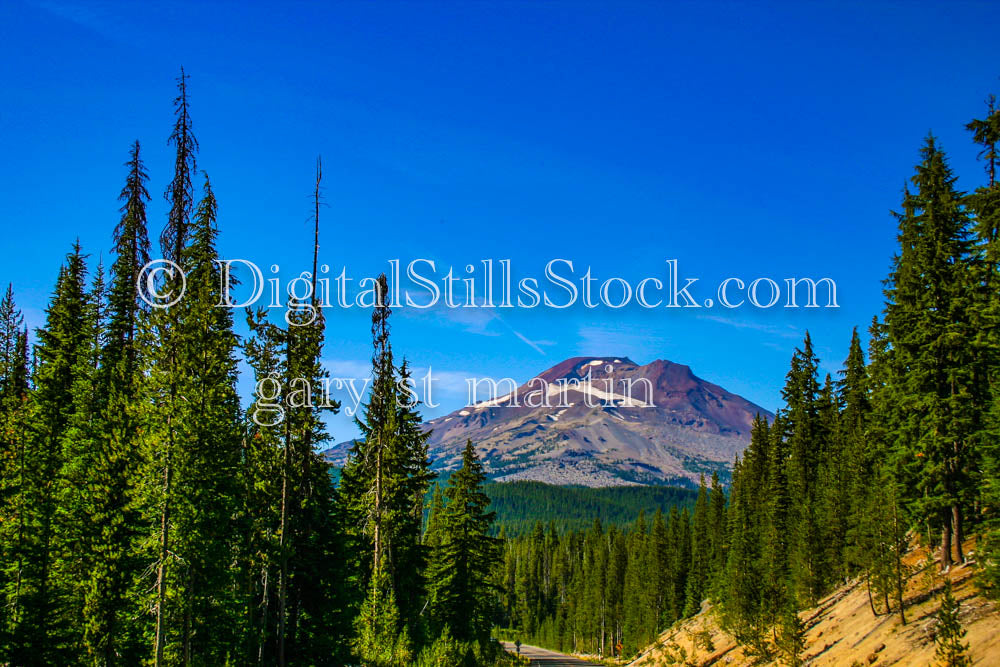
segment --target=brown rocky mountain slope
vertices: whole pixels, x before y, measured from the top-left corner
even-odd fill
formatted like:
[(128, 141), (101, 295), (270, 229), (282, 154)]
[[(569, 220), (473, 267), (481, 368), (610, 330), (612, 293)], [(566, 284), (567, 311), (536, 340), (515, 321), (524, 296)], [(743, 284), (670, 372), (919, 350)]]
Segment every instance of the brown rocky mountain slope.
[[(458, 466), (466, 440), (473, 441), (491, 477), (499, 481), (527, 480), (594, 486), (629, 484), (696, 483), (699, 474), (719, 470), (725, 478), (736, 454), (748, 445), (751, 422), (756, 414), (772, 417), (767, 410), (694, 375), (689, 367), (661, 359), (642, 366), (625, 357), (575, 357), (562, 362), (515, 388), (512, 382), (500, 382), (495, 394), (483, 396), (489, 386), (482, 382), (472, 405), (429, 421), (425, 426), (433, 431), (428, 444), (435, 467), (446, 471)], [(334, 464), (343, 463), (350, 443), (342, 443), (325, 452)]]

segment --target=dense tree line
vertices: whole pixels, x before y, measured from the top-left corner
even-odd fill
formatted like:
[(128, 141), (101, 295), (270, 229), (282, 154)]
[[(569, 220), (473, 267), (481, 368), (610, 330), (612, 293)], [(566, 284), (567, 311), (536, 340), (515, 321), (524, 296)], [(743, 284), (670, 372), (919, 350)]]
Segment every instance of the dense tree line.
[(619, 528), (624, 528), (633, 523), (640, 510), (651, 516), (658, 510), (667, 513), (672, 507), (693, 509), (698, 494), (697, 490), (668, 486), (563, 487), (530, 480), (499, 483), (488, 483), (484, 488), (491, 501), (491, 509), (496, 513), (495, 530), (503, 530), (509, 538), (531, 533), (538, 521), (546, 525), (552, 522), (559, 533), (570, 530), (585, 531), (598, 518), (606, 529), (615, 524)]
[(658, 509), (651, 519), (643, 513), (625, 530), (613, 524), (606, 528), (598, 518), (588, 530), (559, 532), (554, 521), (544, 528), (540, 521), (529, 534), (506, 540), (502, 577), (503, 592), (503, 624), (518, 637), (565, 651), (605, 655), (631, 655), (654, 640), (659, 631), (676, 620), (697, 612), (711, 585), (724, 566), (725, 529), (725, 494), (716, 474), (709, 488), (703, 478), (692, 511), (686, 506), (673, 505), (666, 515)]
[[(246, 312), (250, 337), (235, 334), (232, 308), (218, 307), (226, 287), (217, 251), (219, 208), (208, 177), (198, 170), (187, 77), (181, 72), (175, 106), (173, 178), (164, 192), (170, 210), (160, 235), (161, 254), (182, 269), (160, 273), (156, 294), (176, 294), (186, 280), (184, 297), (170, 307), (152, 307), (136, 293), (141, 270), (149, 262), (148, 177), (138, 141), (130, 149), (109, 273), (75, 243), (58, 272), (44, 323), (31, 337), (9, 286), (0, 304), (0, 663), (14, 665), (328, 665), (495, 664), (508, 660), (489, 636), (501, 604), (495, 576), (501, 556), (483, 486), (486, 477), (471, 445), (431, 512), (432, 529), (425, 529), (423, 504), (432, 476), (417, 406), (400, 399), (409, 380), (408, 364), (395, 362), (389, 339), (388, 286), (383, 275), (375, 285), (373, 305), (373, 384), (356, 446), (337, 486), (318, 448), (327, 438), (322, 417), (340, 406), (310, 396), (326, 377), (320, 362), (326, 327), (314, 296), (291, 304), (277, 323), (263, 311)], [(242, 408), (236, 385), (241, 358), (258, 381), (282, 388), (279, 409)], [(316, 275), (322, 171), (318, 163), (313, 198), (312, 280)]]
[(1000, 187), (997, 172), (1000, 113), (991, 97), (986, 118), (968, 123), (986, 165), (987, 182), (970, 194), (961, 191), (936, 138), (928, 137), (896, 218), (899, 246), (885, 283), (885, 311), (870, 325), (867, 359), (856, 328), (839, 377), (823, 376), (809, 334), (793, 355), (782, 394), (784, 406), (770, 423), (759, 416), (754, 422), (749, 447), (735, 461), (727, 499), (717, 487), (700, 492), (693, 513), (639, 520), (627, 532), (595, 525), (590, 531), (560, 533), (537, 526), (531, 535), (509, 541), (505, 561), (505, 622), (519, 634), (554, 647), (609, 655), (620, 645), (629, 655), (678, 618), (697, 612), (703, 599), (714, 600), (723, 626), (760, 658), (782, 655), (793, 665), (801, 649), (802, 628), (796, 612), (853, 577), (864, 581), (873, 615), (896, 614), (906, 623), (905, 583), (910, 574), (902, 559), (913, 538), (936, 548), (942, 570), (968, 561), (967, 539), (974, 535), (980, 585), (991, 595), (1000, 594), (1000, 328)]

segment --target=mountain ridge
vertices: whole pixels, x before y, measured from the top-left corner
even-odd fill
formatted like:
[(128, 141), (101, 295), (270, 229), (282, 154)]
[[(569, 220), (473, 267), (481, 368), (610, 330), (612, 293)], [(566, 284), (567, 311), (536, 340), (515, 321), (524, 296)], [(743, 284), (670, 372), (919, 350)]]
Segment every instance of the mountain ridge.
[[(610, 486), (626, 484), (673, 484), (689, 486), (697, 483), (699, 475), (717, 472), (726, 479), (735, 456), (749, 444), (750, 425), (756, 413), (773, 419), (771, 412), (715, 384), (697, 377), (689, 366), (660, 358), (642, 366), (625, 356), (580, 356), (563, 360), (516, 387), (498, 383), (509, 390), (424, 423), (431, 432), (428, 445), (434, 468), (447, 471), (457, 467), (465, 442), (471, 439), (494, 481), (532, 480), (555, 484)], [(335, 465), (343, 464), (352, 440), (323, 452)], [(495, 382), (490, 388), (500, 392)]]

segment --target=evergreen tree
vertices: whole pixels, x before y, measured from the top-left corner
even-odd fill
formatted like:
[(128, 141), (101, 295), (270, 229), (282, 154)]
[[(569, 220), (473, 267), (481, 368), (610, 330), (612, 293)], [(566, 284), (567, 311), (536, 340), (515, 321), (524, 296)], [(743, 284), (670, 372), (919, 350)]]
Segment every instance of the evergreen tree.
[(29, 381), (28, 338), (21, 311), (15, 305), (13, 287), (9, 285), (0, 304), (0, 660), (7, 658), (11, 642), (8, 632), (16, 615), (18, 593), (17, 582), (21, 565), (23, 536), (25, 452), (27, 436), (27, 418), (29, 407)]
[[(385, 575), (375, 583), (388, 583), (393, 587), (392, 597), (410, 637), (420, 636), (419, 617), (423, 601), (423, 571), (426, 566), (426, 548), (421, 544), (423, 501), (431, 479), (426, 443), (428, 435), (419, 428), (420, 418), (407, 390), (411, 381), (407, 365), (395, 367), (389, 336), (388, 284), (383, 273), (376, 282), (375, 301), (372, 318), (373, 354), (373, 380), (364, 420), (355, 419), (364, 437), (356, 441), (342, 472), (339, 496), (344, 500), (348, 535), (355, 554), (353, 561), (357, 578), (367, 590), (376, 566), (385, 568)], [(383, 591), (377, 597), (385, 599)]]
[(893, 347), (894, 391), (902, 417), (895, 433), (897, 465), (906, 477), (907, 504), (914, 515), (926, 517), (942, 534), (942, 568), (949, 568), (954, 553), (962, 560), (963, 521), (978, 465), (975, 443), (981, 425), (976, 411), (977, 381), (973, 361), (976, 349), (967, 342), (973, 339), (971, 308), (975, 304), (967, 267), (971, 250), (969, 217), (952, 173), (934, 138), (929, 137), (922, 151), (923, 158), (912, 181), (916, 191), (905, 193), (902, 213), (897, 213), (901, 251), (893, 264), (886, 290), (886, 327)]
[(283, 336), (285, 356), (283, 386), (288, 387), (282, 433), (281, 501), (278, 532), (279, 570), (277, 641), (277, 661), (280, 666), (292, 661), (320, 662), (347, 657), (340, 642), (330, 640), (330, 629), (348, 632), (346, 620), (341, 614), (341, 595), (337, 584), (344, 576), (343, 567), (329, 564), (341, 562), (340, 515), (334, 505), (335, 491), (329, 472), (329, 466), (317, 452), (317, 447), (328, 439), (323, 418), (324, 413), (335, 413), (340, 405), (324, 394), (313, 394), (326, 385), (328, 375), (320, 363), (325, 334), (325, 320), (319, 301), (316, 270), (319, 246), (322, 164), (318, 158), (313, 196), (313, 266), (308, 299), (294, 299), (284, 317), (288, 327)]
[(729, 550), (727, 554), (724, 589), (720, 597), (722, 624), (743, 644), (756, 647), (759, 652), (764, 643), (765, 632), (770, 619), (767, 609), (776, 586), (775, 574), (764, 554), (777, 555), (782, 548), (771, 531), (768, 489), (768, 455), (773, 452), (772, 439), (766, 419), (757, 414), (751, 429), (751, 440), (742, 460), (737, 459), (734, 464), (728, 516)]
[(776, 637), (776, 644), (783, 664), (789, 667), (799, 667), (805, 663), (801, 655), (804, 649), (804, 629), (800, 618), (794, 610), (786, 610), (781, 616), (779, 632)]
[(8, 597), (11, 631), (10, 661), (16, 664), (66, 661), (71, 630), (63, 623), (65, 616), (58, 583), (53, 575), (58, 557), (57, 544), (58, 477), (62, 464), (62, 443), (80, 394), (74, 391), (93, 333), (88, 324), (88, 302), (85, 259), (77, 243), (59, 273), (55, 291), (48, 307), (45, 327), (38, 330), (37, 365), (35, 372), (35, 400), (30, 420), (31, 432), (24, 447), (20, 494), (20, 535), (14, 556), (17, 562), (15, 589)]
[[(141, 321), (140, 346), (151, 351), (143, 361), (143, 395), (146, 403), (137, 411), (137, 425), (142, 434), (134, 506), (144, 529), (136, 536), (134, 552), (145, 573), (153, 575), (156, 580), (151, 585), (141, 577), (133, 589), (133, 603), (138, 610), (153, 609), (152, 629), (139, 625), (136, 639), (152, 645), (153, 664), (159, 667), (167, 658), (168, 630), (176, 628), (179, 621), (167, 605), (175, 606), (167, 591), (176, 588), (169, 579), (175, 551), (173, 544), (177, 492), (175, 476), (185, 409), (191, 405), (183, 392), (184, 373), (183, 360), (187, 343), (182, 329), (185, 319), (181, 312), (192, 296), (183, 295), (180, 307), (169, 306), (169, 299), (183, 293), (187, 246), (193, 202), (193, 176), (198, 145), (193, 135), (187, 92), (187, 77), (182, 69), (178, 82), (178, 96), (174, 99), (175, 125), (168, 141), (175, 147), (174, 176), (165, 194), (171, 210), (159, 241), (163, 256), (179, 265), (162, 279), (157, 294), (169, 295), (166, 302), (153, 309), (149, 317)], [(151, 589), (154, 597), (149, 601), (146, 596)]]
[(987, 101), (987, 113), (985, 118), (971, 121), (966, 127), (973, 133), (974, 141), (983, 148), (979, 156), (985, 161), (987, 184), (968, 197), (968, 208), (973, 212), (980, 297), (973, 313), (978, 362), (977, 372), (986, 395), (979, 398), (983, 420), (983, 428), (978, 444), (982, 451), (983, 476), (979, 488), (981, 493), (980, 506), (989, 508), (983, 517), (983, 538), (978, 547), (985, 557), (978, 559), (983, 566), (981, 581), (985, 590), (992, 596), (1000, 594), (1000, 515), (996, 508), (1000, 507), (1000, 429), (1000, 182), (997, 178), (998, 148), (1000, 141), (1000, 111), (993, 95)]
[[(723, 578), (727, 556), (727, 531), (726, 498), (717, 470), (712, 472), (711, 483), (709, 518), (709, 535), (711, 558), (710, 582), (719, 582)], [(713, 583), (713, 597), (717, 598), (718, 586)]]
[(403, 667), (409, 664), (412, 656), (412, 648), (407, 629), (400, 617), (393, 589), (386, 569), (380, 562), (375, 568), (367, 594), (355, 622), (355, 638), (353, 642), (354, 653), (360, 659), (362, 664), (371, 667)]
[[(432, 498), (428, 513), (428, 518), (423, 539), (423, 544), (432, 550), (441, 545), (444, 514), (444, 499), (440, 484), (433, 484)], [(500, 538), (502, 543), (506, 542), (505, 535), (501, 534)]]
[(761, 522), (762, 566), (764, 599), (773, 601), (762, 608), (767, 624), (773, 620), (773, 610), (782, 608), (787, 605), (791, 594), (789, 590), (790, 567), (789, 563), (790, 539), (790, 506), (791, 502), (787, 469), (789, 458), (788, 448), (783, 433), (786, 427), (784, 413), (779, 413), (766, 431), (768, 444), (767, 454), (761, 459), (767, 470), (756, 473), (762, 481), (762, 493), (750, 507), (763, 507), (765, 516)]
[(703, 474), (700, 479), (698, 496), (694, 510), (691, 534), (692, 538), (691, 562), (685, 595), (684, 616), (691, 616), (697, 613), (700, 609), (708, 588), (712, 562), (708, 499), (708, 493)]
[(650, 628), (647, 594), (649, 573), (647, 567), (648, 538), (644, 513), (640, 512), (635, 524), (626, 539), (624, 556), (626, 561), (624, 577), (623, 596), (621, 604), (621, 642), (625, 652), (630, 654), (637, 651), (648, 643), (656, 627)]
[(58, 626), (66, 628), (64, 660), (82, 659), (83, 650), (78, 620), (88, 591), (89, 576), (95, 566), (94, 557), (101, 528), (94, 513), (99, 500), (91, 483), (91, 473), (100, 463), (96, 445), (99, 435), (105, 431), (103, 420), (104, 405), (107, 395), (100, 380), (99, 360), (105, 336), (106, 322), (105, 288), (103, 278), (103, 266), (99, 265), (83, 310), (82, 325), (86, 334), (81, 343), (73, 373), (73, 409), (62, 435), (60, 469), (54, 482), (55, 505), (53, 547), (55, 558), (52, 567), (52, 577), (60, 603)]
[(146, 525), (154, 528), (139, 545), (143, 553), (154, 565), (146, 570), (155, 573), (154, 602), (148, 606), (156, 611), (153, 662), (196, 661), (221, 662), (233, 642), (235, 608), (230, 561), (234, 551), (241, 448), (240, 408), (236, 387), (236, 340), (230, 309), (218, 308), (223, 288), (215, 249), (217, 205), (207, 178), (204, 196), (192, 221), (189, 244), (182, 252), (182, 265), (187, 272), (187, 291), (178, 305), (154, 311), (153, 334), (161, 340), (145, 374), (147, 401), (142, 487), (139, 503)]
[(840, 416), (839, 436), (842, 443), (844, 479), (846, 502), (847, 525), (844, 537), (846, 571), (852, 572), (864, 565), (865, 557), (857, 548), (858, 528), (864, 521), (867, 508), (866, 502), (872, 482), (876, 460), (873, 456), (875, 448), (867, 437), (871, 413), (870, 379), (856, 326), (852, 332), (848, 355), (837, 384), (838, 400), (843, 407)]
[(148, 312), (144, 301), (138, 298), (136, 286), (143, 267), (150, 261), (145, 203), (150, 199), (146, 186), (148, 176), (140, 156), (140, 145), (136, 140), (127, 163), (128, 175), (120, 196), (122, 217), (113, 235), (116, 258), (111, 271), (112, 284), (109, 290), (107, 336), (101, 359), (101, 391), (104, 395), (102, 421), (104, 432), (97, 436), (99, 454), (91, 475), (95, 505), (93, 519), (100, 532), (96, 539), (95, 563), (90, 573), (84, 608), (85, 646), (90, 654), (112, 665), (118, 655), (131, 655), (119, 646), (125, 609), (125, 598), (134, 564), (130, 547), (138, 528), (132, 504), (132, 489), (137, 463), (138, 435), (135, 397), (141, 382), (140, 372), (143, 365), (143, 353), (138, 344), (140, 321)]
[(942, 667), (971, 667), (972, 661), (968, 654), (968, 644), (963, 642), (966, 631), (961, 625), (959, 619), (959, 606), (954, 597), (952, 591), (951, 581), (947, 580), (942, 592), (937, 626), (935, 632), (935, 639), (936, 647), (935, 656)]
[(669, 559), (669, 548), (667, 526), (661, 510), (657, 509), (653, 521), (650, 538), (651, 562), (649, 573), (650, 577), (649, 588), (653, 596), (651, 611), (657, 628), (667, 626), (673, 619), (668, 617), (668, 592), (672, 584), (669, 579), (670, 572)]
[(241, 485), (244, 491), (242, 518), (243, 546), (241, 557), (245, 609), (242, 622), (247, 636), (243, 649), (246, 655), (260, 663), (277, 662), (278, 644), (276, 619), (279, 615), (277, 591), (280, 585), (280, 513), (283, 483), (289, 469), (284, 464), (284, 421), (286, 417), (282, 388), (287, 377), (284, 350), (285, 337), (282, 329), (268, 321), (265, 308), (246, 312), (247, 323), (252, 335), (244, 343), (244, 357), (255, 375), (256, 399), (248, 411)]
[(461, 469), (451, 474), (445, 494), (446, 500), (440, 522), (439, 544), (435, 549), (428, 575), (429, 600), (428, 610), (438, 633), (447, 627), (452, 637), (460, 641), (488, 642), (491, 629), (497, 615), (495, 589), (491, 574), (500, 562), (500, 542), (489, 534), (494, 515), (488, 510), (490, 501), (482, 489), (486, 476), (470, 440), (464, 449)]
[(193, 132), (187, 90), (188, 77), (182, 67), (177, 82), (178, 95), (174, 100), (175, 124), (167, 143), (175, 147), (174, 175), (165, 193), (165, 197), (170, 205), (168, 219), (160, 238), (161, 246), (166, 259), (180, 263), (187, 245), (191, 214), (194, 204), (194, 192), (193, 179), (196, 172), (196, 157), (199, 147)]
[(802, 348), (795, 350), (782, 395), (787, 406), (783, 413), (782, 430), (774, 430), (775, 435), (787, 439), (788, 457), (786, 466), (788, 498), (788, 538), (789, 594), (796, 600), (806, 603), (814, 602), (819, 596), (822, 589), (822, 545), (817, 511), (820, 495), (817, 484), (819, 467), (824, 455), (822, 426), (820, 416), (820, 388), (817, 375), (818, 360), (813, 351), (811, 338), (807, 331)]

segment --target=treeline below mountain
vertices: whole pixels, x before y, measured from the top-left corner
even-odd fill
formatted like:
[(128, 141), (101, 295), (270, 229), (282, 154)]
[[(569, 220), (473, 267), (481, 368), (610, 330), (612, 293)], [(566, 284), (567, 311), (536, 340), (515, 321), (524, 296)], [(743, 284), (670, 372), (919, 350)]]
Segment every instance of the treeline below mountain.
[[(839, 378), (822, 377), (809, 334), (794, 352), (782, 394), (785, 403), (771, 423), (759, 416), (754, 422), (749, 446), (735, 462), (727, 501), (715, 484), (709, 494), (703, 484), (690, 521), (672, 511), (670, 519), (640, 517), (627, 533), (595, 524), (591, 530), (561, 535), (541, 528), (508, 543), (505, 560), (506, 624), (528, 640), (566, 651), (631, 655), (677, 619), (697, 613), (704, 599), (712, 600), (722, 628), (738, 640), (749, 660), (802, 664), (804, 628), (798, 613), (847, 581), (859, 578), (864, 584), (873, 618), (893, 614), (907, 624), (908, 539), (936, 549), (939, 569), (973, 564), (963, 545), (975, 534), (977, 583), (988, 596), (1000, 594), (1000, 183), (996, 178), (1000, 114), (991, 97), (987, 117), (967, 125), (986, 160), (987, 183), (969, 194), (961, 191), (935, 138), (928, 137), (896, 218), (900, 246), (885, 282), (885, 311), (871, 323), (867, 362), (855, 328)], [(955, 601), (947, 584), (941, 592), (937, 642), (941, 664), (968, 665)]]
[(658, 509), (650, 519), (642, 512), (625, 530), (614, 524), (606, 528), (600, 520), (592, 520), (590, 528), (559, 533), (553, 521), (546, 528), (538, 521), (530, 533), (506, 540), (502, 583), (504, 592), (503, 624), (508, 633), (526, 642), (564, 651), (602, 655), (632, 655), (654, 639), (661, 628), (699, 611), (712, 572), (722, 570), (725, 554), (726, 497), (716, 475), (709, 490), (703, 482), (696, 496), (693, 512), (674, 504), (666, 514)]
[[(195, 192), (197, 142), (192, 131), (187, 79), (182, 70), (175, 107), (173, 176), (164, 193), (170, 211), (160, 236), (161, 253), (176, 266), (159, 274), (146, 296), (184, 294), (175, 304), (139, 298), (150, 250), (147, 228), (148, 176), (137, 141), (130, 150), (109, 275), (75, 244), (59, 269), (44, 323), (31, 341), (10, 286), (0, 304), (0, 665), (500, 665), (514, 662), (490, 636), (501, 602), (496, 582), (502, 545), (493, 533), (483, 469), (470, 443), (444, 488), (438, 487), (426, 526), (423, 502), (433, 478), (417, 407), (402, 397), (409, 367), (392, 356), (386, 277), (371, 280), (372, 383), (356, 440), (337, 484), (318, 450), (327, 439), (322, 416), (340, 406), (306, 400), (309, 387), (320, 388), (327, 375), (320, 362), (327, 330), (315, 289), (322, 171), (317, 162), (309, 249), (313, 263), (311, 296), (294, 297), (273, 321), (264, 309), (245, 313), (250, 335), (242, 340), (235, 334), (232, 309), (218, 306), (227, 288), (216, 248), (218, 205), (206, 175), (199, 197)], [(236, 386), (240, 359), (276, 401), (242, 410)]]
[(658, 486), (576, 487), (562, 487), (534, 481), (487, 483), (484, 490), (491, 500), (491, 510), (496, 514), (495, 529), (510, 538), (532, 533), (537, 523), (553, 527), (560, 534), (569, 531), (584, 531), (597, 520), (605, 527), (616, 526), (621, 529), (632, 523), (641, 511), (652, 516), (656, 511), (668, 512), (673, 508), (693, 508), (697, 494), (695, 490), (677, 487)]

